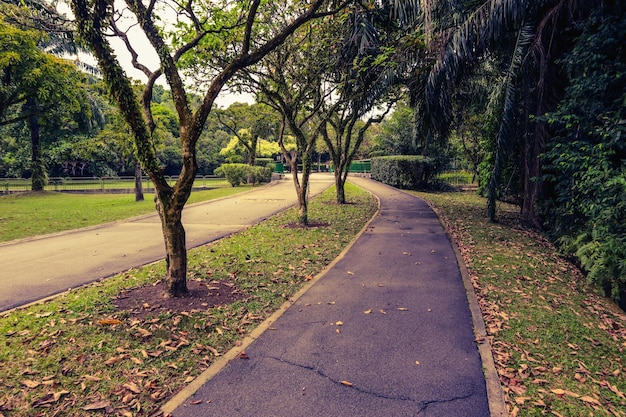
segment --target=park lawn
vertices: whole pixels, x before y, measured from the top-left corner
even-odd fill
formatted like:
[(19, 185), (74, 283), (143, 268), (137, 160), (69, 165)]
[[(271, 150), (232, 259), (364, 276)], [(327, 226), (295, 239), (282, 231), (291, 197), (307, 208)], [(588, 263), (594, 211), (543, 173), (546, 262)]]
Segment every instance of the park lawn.
[(626, 416), (626, 314), (610, 300), (599, 296), (576, 267), (562, 258), (554, 247), (540, 235), (519, 224), (518, 207), (502, 204), (498, 207), (499, 222), (491, 224), (486, 218), (485, 200), (470, 192), (460, 193), (416, 193), (433, 205), (459, 247), (469, 271), (483, 315), (511, 417), (522, 416)]
[(235, 345), (339, 255), (376, 212), (378, 205), (375, 197), (347, 183), (346, 198), (353, 204), (337, 205), (334, 187), (314, 198), (309, 205), (310, 222), (318, 226), (307, 228), (293, 228), (298, 212), (290, 209), (242, 232), (209, 245), (189, 251), (188, 280), (201, 280), (209, 285), (227, 285), (243, 295), (243, 299), (227, 304), (175, 313), (171, 312), (140, 318), (116, 309), (112, 300), (122, 290), (156, 282), (165, 272), (165, 262), (160, 262), (112, 277), (87, 287), (71, 291), (44, 303), (0, 315), (0, 415), (15, 416), (92, 415), (151, 416), (179, 390)]
[[(0, 242), (69, 230), (121, 220), (141, 215), (156, 213), (152, 194), (146, 193), (144, 201), (136, 202), (133, 194), (77, 194), (50, 192), (43, 192), (35, 193), (30, 192), (0, 196)], [(198, 191), (193, 191), (187, 204), (224, 197), (248, 190), (251, 186), (240, 186)]]

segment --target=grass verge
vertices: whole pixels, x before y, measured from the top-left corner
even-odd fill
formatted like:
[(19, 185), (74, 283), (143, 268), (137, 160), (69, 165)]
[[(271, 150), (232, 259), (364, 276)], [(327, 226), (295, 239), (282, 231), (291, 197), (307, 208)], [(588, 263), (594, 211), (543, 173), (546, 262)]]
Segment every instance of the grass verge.
[(245, 296), (241, 301), (209, 308), (191, 309), (182, 313), (163, 313), (138, 319), (114, 308), (113, 299), (121, 290), (155, 282), (164, 272), (164, 262), (129, 271), (82, 289), (72, 291), (45, 303), (3, 314), (0, 318), (0, 333), (3, 342), (0, 349), (0, 416), (81, 416), (96, 413), (120, 416), (154, 415), (163, 403), (204, 370), (219, 356), (225, 353), (335, 258), (363, 227), (377, 209), (376, 198), (346, 183), (347, 200), (356, 204), (334, 205), (334, 187), (312, 200), (309, 206), (311, 222), (328, 226), (303, 229), (285, 227), (296, 220), (296, 210), (289, 210), (243, 232), (209, 245), (189, 251), (189, 278), (234, 287)]
[(626, 416), (626, 315), (610, 300), (599, 296), (575, 267), (560, 256), (553, 246), (538, 234), (523, 227), (518, 221), (517, 207), (504, 204), (499, 207), (499, 223), (490, 223), (485, 216), (485, 200), (472, 193), (415, 193), (433, 204), (461, 250), (479, 300), (500, 378), (511, 417), (551, 415), (559, 417), (594, 416)]
[[(0, 196), (0, 242), (74, 229), (120, 220), (140, 215), (156, 213), (152, 194), (146, 194), (144, 201), (138, 202), (134, 201), (134, 194), (73, 194), (50, 192), (28, 193)], [(250, 186), (220, 188), (211, 190), (196, 191), (191, 194), (188, 204), (224, 197), (249, 190)]]

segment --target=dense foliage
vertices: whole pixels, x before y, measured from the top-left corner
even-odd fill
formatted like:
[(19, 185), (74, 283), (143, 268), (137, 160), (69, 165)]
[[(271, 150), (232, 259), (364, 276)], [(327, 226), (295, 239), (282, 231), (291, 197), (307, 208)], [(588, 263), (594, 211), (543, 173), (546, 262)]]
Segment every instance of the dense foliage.
[(622, 305), (626, 305), (626, 21), (624, 17), (626, 6), (621, 2), (607, 2), (604, 8), (596, 10), (581, 27), (582, 31), (571, 52), (564, 57), (563, 64), (567, 72), (569, 84), (557, 111), (549, 114), (545, 118), (556, 133), (542, 159), (545, 172), (543, 179), (548, 188), (542, 211), (544, 223), (551, 234), (559, 241), (566, 252), (576, 256), (592, 281), (603, 287), (608, 295), (620, 300)]

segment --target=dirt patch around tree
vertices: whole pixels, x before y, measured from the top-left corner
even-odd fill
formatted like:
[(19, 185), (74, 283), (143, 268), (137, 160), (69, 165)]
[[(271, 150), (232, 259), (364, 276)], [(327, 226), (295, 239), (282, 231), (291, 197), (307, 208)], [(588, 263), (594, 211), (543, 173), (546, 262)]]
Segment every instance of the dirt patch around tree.
[(205, 310), (216, 306), (229, 304), (247, 297), (232, 283), (220, 281), (210, 281), (187, 280), (188, 294), (180, 297), (164, 297), (165, 292), (163, 283), (151, 284), (121, 291), (113, 301), (114, 304), (119, 311), (128, 311), (132, 317), (140, 319), (157, 316), (163, 313), (175, 314), (195, 310)]

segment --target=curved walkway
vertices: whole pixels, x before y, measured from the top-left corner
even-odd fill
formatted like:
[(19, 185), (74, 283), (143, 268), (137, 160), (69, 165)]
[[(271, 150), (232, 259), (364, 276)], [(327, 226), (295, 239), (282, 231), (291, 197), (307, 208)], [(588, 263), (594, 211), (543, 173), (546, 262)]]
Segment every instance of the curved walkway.
[[(0, 243), (0, 312), (33, 302), (129, 269), (163, 259), (165, 255), (160, 219), (156, 214), (119, 222), (32, 238)], [(239, 231), (295, 204), (297, 200), (292, 181), (284, 180), (227, 198), (189, 205), (184, 208), (183, 215), (188, 248), (199, 246)], [(320, 193), (333, 183), (333, 175), (313, 175), (310, 184), (311, 196)]]
[(286, 305), (248, 337), (242, 346), (229, 352), (162, 409), (176, 417), (221, 416), (295, 417), (302, 416), (379, 417), (383, 416), (480, 417), (504, 415), (498, 404), (490, 404), (480, 355), (476, 344), (468, 298), (454, 250), (437, 217), (427, 204), (418, 198), (369, 180), (354, 177), (353, 182), (378, 196), (381, 204), (379, 213), (343, 255), (297, 296), (291, 305)]

